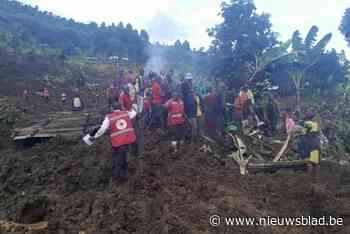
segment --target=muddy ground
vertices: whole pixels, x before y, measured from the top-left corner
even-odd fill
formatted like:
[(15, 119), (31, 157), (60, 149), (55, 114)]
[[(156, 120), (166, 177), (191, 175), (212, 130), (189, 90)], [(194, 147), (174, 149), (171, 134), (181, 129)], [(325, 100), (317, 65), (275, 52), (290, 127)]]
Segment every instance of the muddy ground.
[[(145, 233), (292, 233), (350, 233), (350, 170), (330, 164), (323, 164), (321, 172), (317, 177), (305, 173), (281, 172), (270, 174), (258, 174), (241, 177), (235, 164), (232, 160), (219, 161), (213, 157), (199, 150), (202, 143), (189, 144), (176, 154), (169, 154), (169, 142), (159, 140), (162, 138), (154, 133), (148, 133), (146, 152), (142, 158), (130, 157), (130, 180), (122, 186), (114, 186), (110, 183), (111, 171), (111, 153), (107, 137), (102, 139), (91, 149), (79, 141), (68, 141), (57, 139), (43, 145), (38, 145), (31, 149), (23, 151), (16, 151), (11, 144), (1, 149), (0, 156), (0, 219), (25, 224), (48, 221), (48, 228), (37, 231), (31, 231), (25, 228), (1, 228), (0, 233), (50, 233), (54, 234), (73, 233)], [(276, 217), (312, 216), (319, 217), (324, 215), (344, 218), (344, 225), (333, 227), (228, 227), (224, 225), (215, 228), (210, 226), (209, 217), (215, 214), (223, 216), (256, 217), (278, 216)], [(2, 135), (2, 144), (8, 140)]]
[[(219, 160), (212, 155), (199, 151), (204, 142), (188, 143), (176, 154), (169, 153), (170, 143), (157, 133), (148, 131), (146, 139), (146, 152), (143, 157), (129, 156), (130, 178), (125, 185), (115, 186), (110, 182), (111, 174), (111, 149), (107, 137), (102, 138), (92, 147), (87, 146), (78, 139), (69, 141), (59, 138), (23, 151), (16, 150), (10, 138), (12, 129), (0, 125), (0, 233), (64, 234), (77, 233), (86, 234), (167, 233), (192, 234), (211, 233), (270, 233), (274, 234), (287, 233), (303, 234), (310, 233), (350, 233), (350, 169), (331, 163), (323, 163), (319, 174), (315, 176), (300, 172), (279, 172), (271, 174), (253, 174), (242, 177), (233, 159)], [(312, 216), (317, 217), (330, 216), (344, 219), (344, 225), (320, 227), (279, 226), (255, 227), (221, 225), (217, 227), (210, 226), (209, 219), (211, 215), (219, 215), (223, 217), (289, 217)], [(62, 105), (59, 101), (59, 91), (54, 99), (48, 103), (38, 97), (31, 97), (29, 103), (18, 99), (9, 99), (9, 103), (14, 107), (16, 125), (26, 125), (29, 121), (52, 112), (69, 109), (69, 105)], [(22, 224), (31, 224), (44, 221), (48, 222), (48, 227), (38, 231), (30, 230), (24, 226), (14, 228), (1, 226), (1, 221), (11, 221)], [(94, 108), (94, 99), (90, 94), (89, 108)]]

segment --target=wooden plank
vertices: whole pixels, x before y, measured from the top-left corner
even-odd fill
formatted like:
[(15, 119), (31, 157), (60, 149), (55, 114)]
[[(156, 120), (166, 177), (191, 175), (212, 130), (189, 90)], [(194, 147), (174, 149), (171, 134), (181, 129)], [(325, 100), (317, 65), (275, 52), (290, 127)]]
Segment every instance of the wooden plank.
[(23, 140), (33, 138), (50, 138), (59, 136), (66, 137), (80, 137), (87, 128), (94, 127), (98, 127), (101, 116), (99, 112), (73, 112), (65, 111), (52, 114), (47, 118), (43, 120), (38, 121), (33, 125), (29, 127), (21, 128), (15, 128), (13, 135), (15, 141), (19, 140)]
[(20, 140), (24, 140), (32, 138), (50, 138), (57, 137), (57, 135), (55, 134), (37, 134), (33, 136), (29, 135), (25, 135), (15, 136), (14, 139), (16, 141)]
[(288, 146), (291, 139), (291, 134), (288, 134), (288, 136), (284, 144), (283, 145), (283, 146), (279, 152), (274, 159), (273, 162), (278, 162), (283, 155), (287, 149)]
[(24, 228), (30, 230), (37, 231), (41, 230), (49, 228), (48, 227), (48, 222), (46, 221), (37, 223), (29, 224), (24, 224), (12, 222), (10, 221), (0, 220), (0, 227), (6, 229), (4, 230), (9, 230), (15, 228)]
[(66, 132), (70, 132), (83, 131), (84, 128), (82, 127), (78, 127), (74, 128), (59, 128), (47, 129), (43, 129), (39, 132), (42, 133), (55, 133)]

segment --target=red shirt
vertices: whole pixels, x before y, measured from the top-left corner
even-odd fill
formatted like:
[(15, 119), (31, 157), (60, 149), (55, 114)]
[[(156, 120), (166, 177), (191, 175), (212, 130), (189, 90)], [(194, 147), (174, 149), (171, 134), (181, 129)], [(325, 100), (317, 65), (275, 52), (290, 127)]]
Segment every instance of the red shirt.
[(151, 101), (148, 99), (144, 99), (143, 106), (143, 111), (146, 112), (150, 109), (151, 105)]
[(121, 109), (124, 110), (131, 111), (132, 107), (132, 102), (130, 97), (127, 93), (123, 92), (122, 92), (119, 98), (119, 102), (121, 105)]
[(183, 124), (185, 122), (184, 113), (184, 104), (182, 100), (178, 99), (179, 100), (171, 99), (166, 103), (165, 102), (164, 107), (167, 108), (168, 112), (168, 116), (167, 121), (168, 126), (171, 126)]
[(161, 90), (160, 86), (157, 82), (153, 82), (152, 85), (152, 92), (153, 104), (155, 104), (160, 105), (161, 103)]

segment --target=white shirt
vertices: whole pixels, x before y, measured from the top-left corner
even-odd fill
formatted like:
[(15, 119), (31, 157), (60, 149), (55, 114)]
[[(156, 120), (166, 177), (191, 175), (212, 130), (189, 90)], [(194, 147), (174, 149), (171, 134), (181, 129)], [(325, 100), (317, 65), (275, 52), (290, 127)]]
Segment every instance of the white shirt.
[[(96, 139), (104, 134), (108, 130), (110, 126), (110, 122), (108, 117), (106, 116), (101, 126), (97, 132), (94, 137)], [(134, 119), (136, 117), (137, 113), (133, 108), (132, 110), (127, 112), (130, 119)], [(114, 112), (119, 111), (121, 110), (117, 110)]]
[(81, 101), (79, 97), (75, 97), (73, 101), (73, 106), (76, 108), (81, 108), (82, 106), (82, 105)]

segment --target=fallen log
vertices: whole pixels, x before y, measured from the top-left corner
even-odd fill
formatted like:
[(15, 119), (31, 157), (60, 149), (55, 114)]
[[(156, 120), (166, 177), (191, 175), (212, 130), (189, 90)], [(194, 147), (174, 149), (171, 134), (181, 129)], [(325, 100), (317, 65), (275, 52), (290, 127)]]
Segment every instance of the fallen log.
[(249, 162), (252, 157), (252, 155), (247, 158), (244, 157), (245, 154), (247, 149), (246, 146), (240, 138), (235, 135), (228, 133), (228, 134), (232, 139), (232, 140), (238, 149), (238, 151), (237, 152), (233, 152), (230, 156), (236, 161), (240, 168), (240, 173), (241, 175), (245, 175), (248, 173), (247, 168), (247, 166)]

